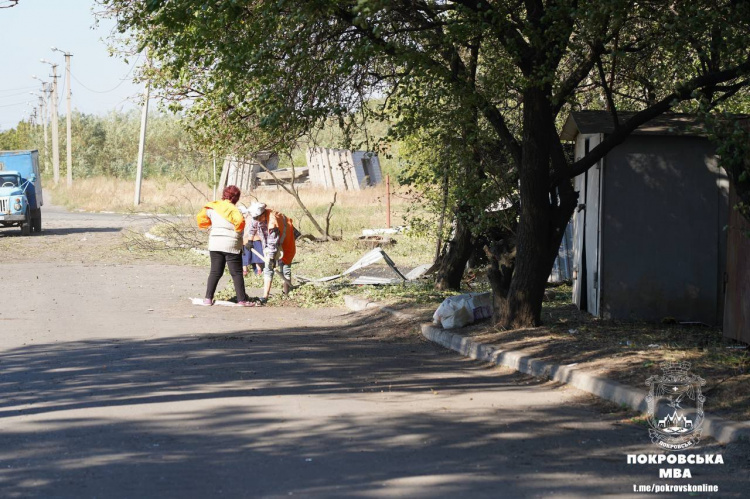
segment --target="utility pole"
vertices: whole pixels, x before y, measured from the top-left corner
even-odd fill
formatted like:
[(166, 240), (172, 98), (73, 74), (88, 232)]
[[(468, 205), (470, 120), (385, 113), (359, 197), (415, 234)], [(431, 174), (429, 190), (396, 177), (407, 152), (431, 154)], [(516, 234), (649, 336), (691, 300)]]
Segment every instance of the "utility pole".
[(48, 137), (47, 126), (49, 119), (49, 108), (48, 99), (50, 90), (47, 82), (32, 74), (32, 78), (41, 82), (42, 86), (42, 92), (40, 97), (41, 119), (43, 127), (44, 143), (43, 168), (45, 172), (49, 171)]
[(67, 186), (71, 187), (73, 182), (72, 175), (72, 149), (71, 98), (71, 82), (70, 59), (73, 54), (56, 48), (52, 46), (52, 50), (63, 53), (65, 58), (66, 68), (66, 86), (67, 92), (66, 115), (66, 151), (67, 173)]
[(52, 105), (51, 109), (52, 113), (52, 144), (53, 166), (53, 176), (55, 184), (59, 184), (59, 140), (57, 98), (57, 76), (56, 69), (58, 65), (43, 59), (40, 61), (51, 65), (53, 73), (52, 92)]
[(48, 126), (50, 110), (49, 101), (49, 93), (48, 84), (45, 82), (43, 82), (43, 114), (42, 119), (43, 123), (44, 143), (44, 148), (45, 170), (47, 173), (49, 170), (49, 156), (48, 133)]
[(48, 115), (48, 107), (47, 103), (48, 99), (48, 83), (42, 80), (38, 77), (32, 74), (32, 78), (41, 82), (42, 86), (42, 90), (41, 95), (34, 92), (30, 92), (34, 95), (37, 95), (39, 99), (39, 118), (42, 124), (44, 141), (43, 158), (44, 159), (43, 166), (44, 172), (48, 171), (49, 166), (48, 147), (48, 135), (47, 131)]
[(44, 140), (44, 149), (45, 161), (47, 161), (48, 149), (47, 121), (46, 89), (46, 84), (43, 84), (42, 95), (40, 98), (40, 118), (42, 123)]
[(147, 79), (145, 97), (142, 110), (142, 114), (140, 135), (136, 177), (134, 206), (140, 205), (141, 188), (143, 168), (143, 163), (145, 148), (145, 141), (147, 124), (148, 110), (148, 106), (150, 94), (150, 83)]

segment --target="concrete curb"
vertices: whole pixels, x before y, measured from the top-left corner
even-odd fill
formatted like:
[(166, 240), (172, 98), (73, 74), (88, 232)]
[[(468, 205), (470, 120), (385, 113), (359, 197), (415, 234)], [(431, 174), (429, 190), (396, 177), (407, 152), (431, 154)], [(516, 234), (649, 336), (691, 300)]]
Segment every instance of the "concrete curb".
[[(641, 412), (647, 412), (646, 390), (639, 390), (605, 378), (580, 371), (573, 365), (563, 366), (535, 359), (522, 351), (502, 350), (489, 345), (479, 343), (460, 335), (429, 324), (421, 324), (421, 332), (426, 339), (473, 359), (507, 367), (537, 377), (545, 377), (551, 380), (567, 384), (599, 397)], [(713, 437), (722, 444), (741, 439), (750, 439), (750, 422), (734, 422), (715, 417), (705, 416), (702, 435)], [(393, 309), (368, 300), (346, 295), (344, 299), (347, 307), (352, 310), (359, 311), (371, 308), (378, 308), (395, 316), (407, 319), (414, 319), (411, 315)]]
[[(635, 410), (646, 413), (647, 409), (645, 398), (647, 394), (645, 390), (640, 390), (594, 375), (577, 370), (574, 365), (564, 366), (549, 363), (530, 357), (525, 352), (501, 350), (486, 344), (479, 343), (455, 333), (447, 331), (429, 324), (423, 324), (421, 328), (423, 336), (432, 341), (470, 358), (508, 367), (536, 377), (546, 377), (552, 380), (570, 385), (589, 393), (618, 404), (623, 404)], [(750, 437), (750, 422), (734, 422), (715, 417), (705, 416), (702, 435), (712, 437), (722, 443)]]

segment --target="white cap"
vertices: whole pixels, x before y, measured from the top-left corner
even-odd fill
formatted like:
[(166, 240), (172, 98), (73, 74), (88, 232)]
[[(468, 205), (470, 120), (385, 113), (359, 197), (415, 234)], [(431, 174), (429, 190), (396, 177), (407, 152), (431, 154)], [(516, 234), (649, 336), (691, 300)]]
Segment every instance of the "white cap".
[(263, 214), (266, 208), (266, 204), (258, 202), (253, 202), (250, 206), (248, 211), (251, 217), (256, 218)]

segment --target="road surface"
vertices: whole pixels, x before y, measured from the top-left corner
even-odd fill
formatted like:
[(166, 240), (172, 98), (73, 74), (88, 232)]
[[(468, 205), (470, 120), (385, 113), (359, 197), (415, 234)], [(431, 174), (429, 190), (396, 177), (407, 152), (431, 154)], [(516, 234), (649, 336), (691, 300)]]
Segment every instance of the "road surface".
[(122, 248), (122, 229), (142, 230), (149, 220), (112, 215), (74, 214), (53, 207), (45, 210), (44, 233), (23, 239), (15, 228), (0, 232), (3, 298), (0, 302), (0, 496), (7, 497), (114, 498), (301, 497), (636, 497), (633, 486), (660, 484), (718, 484), (718, 497), (741, 497), (748, 489), (748, 446), (703, 442), (696, 453), (723, 455), (724, 465), (673, 466), (691, 469), (692, 479), (658, 479), (660, 466), (627, 464), (627, 454), (658, 454), (644, 428), (603, 412), (602, 406), (580, 392), (465, 359), (421, 339), (413, 324), (400, 323), (389, 317), (330, 309), (196, 307), (187, 298), (203, 296), (208, 268), (168, 264), (132, 255)]

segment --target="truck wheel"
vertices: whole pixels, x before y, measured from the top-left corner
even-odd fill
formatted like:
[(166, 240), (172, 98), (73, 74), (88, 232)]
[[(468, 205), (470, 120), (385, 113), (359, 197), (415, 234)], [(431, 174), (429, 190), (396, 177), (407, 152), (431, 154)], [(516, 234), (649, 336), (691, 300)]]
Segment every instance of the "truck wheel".
[(28, 211), (26, 213), (25, 219), (21, 226), (21, 235), (24, 236), (29, 236), (31, 233), (31, 224), (32, 220)]
[(35, 210), (33, 216), (32, 214), (31, 227), (32, 231), (37, 233), (41, 232), (42, 228), (42, 217), (41, 210)]

